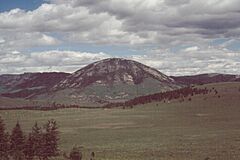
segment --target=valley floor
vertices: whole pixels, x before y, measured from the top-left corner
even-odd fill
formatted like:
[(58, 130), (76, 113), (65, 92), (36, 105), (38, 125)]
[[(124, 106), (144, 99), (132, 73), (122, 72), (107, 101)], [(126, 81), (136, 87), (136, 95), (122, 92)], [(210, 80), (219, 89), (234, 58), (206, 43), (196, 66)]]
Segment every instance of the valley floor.
[(207, 85), (207, 87), (214, 87), (218, 89), (219, 95), (204, 95), (192, 97), (191, 101), (185, 100), (184, 102), (156, 103), (147, 104), (142, 106), (136, 106), (132, 109), (63, 109), (52, 111), (34, 111), (22, 110), (0, 111), (0, 115), (4, 120), (8, 129), (12, 128), (18, 119), (26, 133), (30, 132), (31, 128), (36, 121), (44, 123), (49, 119), (54, 119), (58, 122), (61, 133), (61, 139), (60, 146), (61, 150), (68, 151), (75, 145), (83, 146), (84, 154), (84, 159), (89, 159), (88, 155), (90, 151), (94, 151), (98, 160), (194, 160), (231, 160), (240, 160), (240, 154), (240, 83), (230, 83), (226, 84)]

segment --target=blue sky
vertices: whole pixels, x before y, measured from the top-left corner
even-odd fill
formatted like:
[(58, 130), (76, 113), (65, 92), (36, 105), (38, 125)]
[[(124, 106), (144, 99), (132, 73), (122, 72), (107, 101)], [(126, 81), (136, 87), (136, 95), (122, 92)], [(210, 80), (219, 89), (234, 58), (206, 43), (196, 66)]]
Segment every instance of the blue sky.
[(33, 10), (39, 7), (42, 3), (46, 3), (46, 1), (40, 0), (0, 0), (0, 12), (8, 11), (12, 9), (19, 8), (25, 10)]
[(239, 8), (240, 2), (237, 0), (209, 0), (205, 2), (196, 0), (181, 0), (177, 1), (171, 0), (134, 0), (130, 1), (126, 0), (108, 0), (104, 1), (92, 0), (71, 0), (67, 1), (61, 0), (50, 0), (46, 1), (40, 0), (0, 0), (0, 74), (11, 73), (58, 71), (72, 72), (92, 62), (106, 58), (113, 57), (121, 57), (136, 60), (155, 68), (168, 75), (184, 75), (206, 73), (221, 73), (240, 74), (240, 56), (239, 52), (240, 48), (240, 21), (238, 20), (240, 16)]

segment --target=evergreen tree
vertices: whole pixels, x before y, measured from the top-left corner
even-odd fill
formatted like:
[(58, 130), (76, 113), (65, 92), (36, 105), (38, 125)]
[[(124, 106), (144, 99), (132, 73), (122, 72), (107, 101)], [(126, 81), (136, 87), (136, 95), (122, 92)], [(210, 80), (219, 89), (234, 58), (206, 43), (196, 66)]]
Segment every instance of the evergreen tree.
[(24, 152), (26, 160), (33, 160), (34, 156), (34, 147), (33, 149), (34, 144), (34, 140), (32, 134), (30, 133), (27, 140), (26, 139), (26, 143), (24, 147)]
[(81, 160), (82, 158), (82, 154), (79, 148), (75, 147), (71, 150), (70, 154), (70, 158), (68, 159), (73, 160)]
[(23, 160), (24, 158), (24, 154), (23, 150), (24, 152), (25, 142), (25, 138), (21, 128), (19, 122), (17, 122), (16, 126), (13, 128), (12, 133), (10, 137), (10, 146), (11, 154), (14, 160)]
[(33, 142), (33, 146), (32, 147), (34, 152), (34, 156), (40, 157), (39, 158), (40, 160), (41, 155), (41, 151), (43, 144), (43, 136), (42, 131), (40, 126), (39, 128), (37, 121), (32, 128), (32, 132), (31, 134)]
[(82, 151), (81, 153), (80, 147), (73, 147), (69, 154), (69, 157), (65, 152), (63, 155), (65, 159), (74, 160), (82, 160)]
[(90, 160), (94, 160), (95, 156), (95, 153), (93, 152), (91, 152), (91, 156)]
[(59, 151), (58, 147), (59, 135), (58, 128), (57, 124), (55, 120), (49, 120), (45, 127), (45, 133), (43, 135), (43, 144), (41, 149), (41, 153), (42, 159), (46, 160), (50, 158), (50, 157), (54, 157), (58, 156), (58, 151)]
[(0, 159), (3, 160), (7, 160), (9, 159), (8, 154), (9, 156), (9, 146), (8, 139), (8, 135), (5, 131), (5, 125), (1, 117), (0, 118)]

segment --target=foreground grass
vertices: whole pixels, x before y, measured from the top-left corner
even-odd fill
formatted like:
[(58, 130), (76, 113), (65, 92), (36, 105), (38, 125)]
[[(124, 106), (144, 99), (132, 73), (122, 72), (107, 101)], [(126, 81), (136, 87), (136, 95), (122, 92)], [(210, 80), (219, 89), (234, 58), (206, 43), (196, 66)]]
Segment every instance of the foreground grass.
[(0, 114), (3, 118), (9, 130), (14, 126), (18, 119), (26, 132), (30, 131), (33, 124), (36, 120), (42, 124), (49, 119), (56, 119), (59, 125), (61, 133), (61, 139), (60, 146), (61, 150), (68, 151), (75, 145), (80, 145), (84, 147), (85, 159), (91, 151), (95, 151), (97, 159), (102, 160), (180, 160), (203, 160), (208, 157), (211, 159), (224, 160), (240, 160), (240, 92), (238, 91), (240, 83), (226, 83), (220, 84), (206, 85), (210, 88), (214, 86), (219, 91), (219, 95), (194, 96), (191, 101), (185, 101), (181, 103), (177, 101), (168, 104), (162, 103), (153, 103), (141, 106), (137, 106), (132, 109), (64, 109), (52, 111), (29, 111), (25, 110), (7, 111), (0, 111)]

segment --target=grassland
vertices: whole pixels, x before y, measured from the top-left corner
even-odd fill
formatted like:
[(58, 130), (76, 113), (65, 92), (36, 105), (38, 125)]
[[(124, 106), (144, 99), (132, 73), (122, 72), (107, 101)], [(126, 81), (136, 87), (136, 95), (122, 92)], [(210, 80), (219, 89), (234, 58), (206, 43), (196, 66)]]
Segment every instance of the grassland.
[(33, 102), (30, 102), (30, 101), (19, 98), (20, 99), (16, 98), (14, 99), (0, 96), (0, 107), (4, 108), (5, 107), (11, 108), (12, 107), (22, 106), (33, 105)]
[[(210, 88), (214, 87), (218, 90), (218, 94), (202, 95), (194, 96), (191, 101), (186, 100), (183, 102), (174, 101), (169, 103), (153, 103), (140, 106), (136, 106), (132, 109), (63, 109), (52, 111), (34, 111), (22, 110), (0, 111), (0, 114), (5, 121), (9, 130), (14, 126), (17, 120), (19, 120), (24, 130), (28, 133), (36, 120), (42, 124), (47, 120), (52, 118), (56, 119), (59, 125), (61, 133), (61, 137), (60, 146), (61, 150), (68, 151), (75, 145), (83, 146), (84, 153), (87, 154), (94, 151), (98, 160), (204, 160), (208, 158), (218, 160), (240, 160), (240, 154), (240, 83), (221, 83), (201, 86)], [(86, 160), (88, 155), (85, 155)]]

